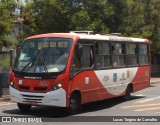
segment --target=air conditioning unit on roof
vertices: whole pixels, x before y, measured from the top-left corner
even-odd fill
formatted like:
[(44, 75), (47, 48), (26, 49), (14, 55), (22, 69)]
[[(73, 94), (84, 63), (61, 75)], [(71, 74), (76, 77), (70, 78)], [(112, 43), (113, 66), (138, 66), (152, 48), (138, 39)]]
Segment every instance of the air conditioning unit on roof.
[(70, 31), (70, 33), (71, 33), (84, 34), (91, 35), (89, 34), (93, 34), (93, 31)]

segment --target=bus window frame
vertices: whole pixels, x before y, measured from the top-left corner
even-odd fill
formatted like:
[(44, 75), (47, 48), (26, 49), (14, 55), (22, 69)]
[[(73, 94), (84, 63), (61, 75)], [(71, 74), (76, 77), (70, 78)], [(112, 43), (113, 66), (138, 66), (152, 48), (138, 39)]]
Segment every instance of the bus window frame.
[[(112, 67), (110, 68), (114, 69), (121, 68), (126, 68), (127, 67), (126, 62), (126, 45), (125, 45), (126, 43), (127, 42), (115, 41), (110, 41), (111, 52), (112, 64), (111, 63)], [(124, 54), (113, 54), (112, 51), (112, 44), (122, 44), (120, 45), (124, 44), (125, 46), (125, 52)], [(113, 56), (120, 56), (123, 55), (124, 57), (124, 65), (122, 66), (116, 65), (118, 66), (113, 66)], [(121, 47), (121, 49), (122, 49), (122, 48)]]
[[(151, 64), (150, 55), (150, 48), (149, 43), (140, 43), (137, 45), (145, 45), (147, 46), (147, 54), (140, 54), (139, 51), (138, 49), (138, 52), (138, 63), (139, 67), (143, 66), (147, 66)], [(140, 64), (139, 57), (139, 55), (143, 55), (147, 55), (148, 59), (148, 64)], [(138, 48), (139, 49), (141, 48), (138, 46)]]
[[(96, 52), (97, 51), (99, 50), (96, 50), (97, 48), (96, 49), (96, 44), (101, 43), (107, 43), (109, 46), (109, 54), (108, 54), (104, 56), (109, 56), (110, 62), (110, 66), (106, 67), (99, 67), (95, 64), (95, 68), (97, 70), (110, 69), (112, 68), (112, 60), (111, 62), (112, 58), (111, 49), (111, 45), (110, 41), (102, 40), (97, 41), (99, 40), (97, 40), (95, 44), (95, 49), (96, 51), (95, 52), (95, 63), (97, 62), (97, 56), (101, 54), (98, 54), (98, 52)], [(98, 45), (97, 44), (97, 46), (98, 46)]]
[[(79, 39), (75, 45), (75, 47), (72, 55), (72, 59), (70, 73), (70, 79), (71, 79), (77, 75), (78, 74), (85, 71), (94, 70), (95, 68), (95, 59), (96, 61), (95, 56), (95, 40), (81, 39), (80, 40)], [(93, 56), (94, 60), (93, 58), (94, 62), (91, 67), (85, 68), (87, 69), (82, 68), (76, 69), (72, 69), (73, 62), (74, 56), (77, 56), (76, 51), (77, 51), (77, 47), (80, 46), (81, 45), (86, 46), (84, 45), (88, 46), (91, 45), (89, 46), (93, 46)]]
[[(139, 53), (138, 55), (139, 50), (137, 50), (137, 53), (133, 54), (128, 54), (126, 50), (125, 56), (126, 54), (126, 61), (127, 63), (127, 56), (130, 55), (136, 55), (137, 63), (137, 64), (130, 65), (126, 63), (126, 68), (127, 67), (135, 67), (139, 66), (139, 58), (138, 57)], [(138, 49), (139, 49), (139, 46), (137, 45), (140, 45), (135, 42), (126, 42), (125, 45), (127, 47), (126, 45), (129, 44), (135, 44)]]
[[(81, 72), (85, 71), (94, 70), (101, 70), (112, 69), (127, 68), (136, 67), (149, 66), (150, 64), (150, 49), (149, 51), (150, 47), (149, 44), (144, 42), (145, 43), (138, 43), (135, 41), (136, 42), (132, 42), (124, 41), (125, 42), (119, 41), (115, 41), (99, 40), (91, 40), (81, 39), (78, 41), (77, 42), (75, 46), (78, 44), (83, 45), (93, 45), (94, 49), (93, 51), (94, 63), (92, 67), (91, 68), (81, 69), (71, 69), (70, 73), (71, 74), (71, 72), (74, 71), (76, 72), (72, 75), (69, 76), (71, 77), (69, 78), (72, 78)], [(99, 43), (108, 43), (109, 45), (110, 55), (108, 55), (106, 56), (110, 56), (110, 66), (106, 67), (97, 67), (96, 63), (97, 61), (97, 55), (98, 55), (96, 51), (97, 51), (96, 44), (98, 44)], [(134, 44), (138, 47), (138, 51), (136, 55), (135, 53), (137, 60), (137, 64), (133, 65), (128, 65), (126, 60), (128, 53), (127, 55), (126, 49), (126, 44)], [(140, 64), (139, 61), (139, 45), (142, 45), (140, 44), (147, 45), (147, 54), (146, 54), (148, 57), (148, 64)], [(123, 43), (125, 48), (125, 49), (123, 54), (118, 54), (114, 55), (112, 52), (112, 43), (115, 44), (117, 43), (122, 45)], [(119, 66), (113, 67), (113, 65), (112, 60), (113, 56), (119, 56), (122, 55), (124, 56), (124, 66)], [(72, 56), (74, 56), (75, 50), (74, 51), (74, 52)], [(88, 41), (88, 43), (85, 42)], [(72, 68), (72, 63), (71, 66)], [(73, 60), (73, 57), (72, 58)]]

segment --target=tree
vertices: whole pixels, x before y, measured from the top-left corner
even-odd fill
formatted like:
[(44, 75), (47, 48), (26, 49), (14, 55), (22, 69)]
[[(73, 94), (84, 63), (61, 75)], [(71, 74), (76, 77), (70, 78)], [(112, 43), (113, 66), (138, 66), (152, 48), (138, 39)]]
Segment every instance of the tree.
[(24, 0), (24, 4), (22, 1), (18, 1), (17, 4), (18, 5), (20, 10), (20, 14), (17, 15), (18, 18), (22, 19), (22, 22), (20, 24), (23, 30), (20, 32), (19, 37), (20, 35), (20, 40), (22, 40), (27, 37), (31, 35), (35, 34), (35, 23), (36, 23), (34, 18), (32, 17), (35, 15), (34, 11), (33, 4), (32, 0)]
[(35, 21), (36, 29), (36, 33), (41, 33), (58, 32), (68, 32), (69, 23), (70, 13), (70, 9), (69, 7), (65, 5), (65, 1), (53, 0), (36, 0), (34, 1), (33, 2), (34, 13), (33, 17)]
[(109, 0), (113, 5), (115, 10), (115, 15), (109, 20), (111, 20), (109, 24), (111, 26), (110, 28), (112, 32), (116, 32), (116, 31), (121, 33), (127, 36), (139, 37), (143, 37), (148, 38), (151, 36), (154, 29), (154, 24), (152, 23), (147, 23), (146, 18), (146, 9), (145, 11), (146, 6), (146, 2), (137, 0), (125, 0), (121, 1), (117, 0), (113, 1)]
[(9, 37), (9, 33), (11, 32), (13, 28), (14, 14), (13, 14), (15, 7), (15, 2), (12, 0), (6, 0), (2, 2), (0, 2), (0, 16), (1, 14), (0, 19), (0, 51), (2, 51), (2, 46), (7, 46), (11, 45), (15, 43), (15, 40), (11, 39), (11, 37)]
[(122, 12), (123, 12), (123, 19), (122, 23), (120, 27), (120, 31), (121, 31), (129, 36), (140, 37), (142, 37), (149, 38), (152, 34), (154, 26), (153, 23), (147, 23), (145, 19), (145, 12), (146, 14), (145, 7), (145, 2), (137, 0), (126, 0), (125, 5), (125, 7)]
[(73, 10), (71, 15), (71, 23), (70, 25), (72, 30), (91, 30), (95, 32), (95, 33), (99, 33), (104, 34), (109, 33), (109, 29), (106, 24), (106, 20), (110, 18), (111, 15), (113, 15), (113, 7), (112, 5), (107, 2), (109, 1), (103, 0), (84, 0), (71, 0), (72, 2), (70, 3), (75, 3), (72, 6), (72, 10)]
[(160, 0), (153, 0), (155, 1), (151, 0), (147, 0), (145, 1), (146, 3), (146, 22), (149, 24), (153, 24), (154, 26), (154, 28), (151, 37), (150, 35), (150, 39), (152, 40), (152, 51), (153, 51), (157, 53), (158, 52), (159, 54), (160, 48)]
[[(86, 1), (82, 0), (34, 0), (24, 6), (22, 10), (22, 14), (24, 21), (24, 25), (26, 25), (30, 31), (35, 31), (33, 32), (29, 32), (35, 34), (39, 33), (56, 32), (68, 32), (71, 30), (92, 30), (96, 32), (97, 33), (108, 33), (109, 31), (108, 27), (106, 26), (105, 22), (109, 17), (111, 15), (114, 13), (111, 4), (109, 6), (109, 3), (105, 0), (98, 0), (100, 1), (94, 0), (90, 0)], [(27, 24), (25, 23), (26, 19), (26, 16), (25, 18), (24, 13), (27, 15), (31, 15), (28, 18), (27, 22), (31, 22)]]

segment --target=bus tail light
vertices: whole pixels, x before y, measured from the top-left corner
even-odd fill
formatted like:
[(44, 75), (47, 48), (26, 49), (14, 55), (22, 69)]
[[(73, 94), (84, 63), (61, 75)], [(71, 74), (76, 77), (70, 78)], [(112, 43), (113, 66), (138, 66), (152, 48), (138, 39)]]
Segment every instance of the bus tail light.
[(62, 88), (62, 86), (63, 80), (61, 80), (58, 82), (59, 83), (51, 87), (50, 91), (54, 91), (58, 89)]

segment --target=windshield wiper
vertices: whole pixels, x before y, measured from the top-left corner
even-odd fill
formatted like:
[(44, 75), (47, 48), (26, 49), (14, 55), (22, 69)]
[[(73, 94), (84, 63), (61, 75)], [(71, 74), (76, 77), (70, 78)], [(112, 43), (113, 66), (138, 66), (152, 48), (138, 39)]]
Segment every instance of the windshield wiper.
[[(31, 60), (26, 66), (25, 65), (21, 71), (22, 72), (32, 63), (33, 64), (38, 58), (40, 54), (41, 50), (39, 50), (36, 55), (33, 59), (34, 60)], [(32, 66), (31, 65), (31, 67), (32, 67)]]
[(45, 63), (46, 58), (43, 56), (45, 55), (44, 53), (41, 59), (41, 63), (43, 67), (45, 72), (48, 74), (48, 70)]
[(48, 73), (48, 70), (45, 63), (45, 59), (44, 55), (45, 57), (45, 52), (48, 50), (46, 50), (42, 52), (42, 48), (41, 50), (39, 50), (34, 59), (29, 62), (21, 71), (22, 73), (31, 63), (31, 66), (29, 68), (33, 67), (34, 65), (36, 68), (39, 62), (41, 66), (42, 65), (44, 69), (45, 73), (49, 74)]

